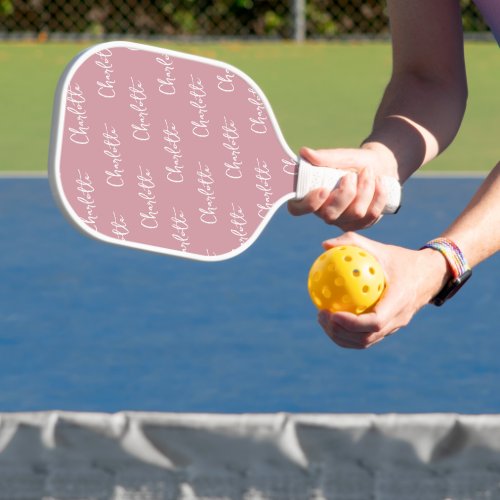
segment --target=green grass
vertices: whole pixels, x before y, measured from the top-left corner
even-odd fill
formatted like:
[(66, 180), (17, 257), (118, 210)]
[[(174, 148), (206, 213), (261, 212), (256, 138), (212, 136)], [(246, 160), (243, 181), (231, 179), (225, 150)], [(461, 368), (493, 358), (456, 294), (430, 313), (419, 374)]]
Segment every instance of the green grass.
[[(272, 104), (287, 142), (296, 151), (302, 144), (314, 147), (346, 147), (357, 146), (370, 130), (372, 118), (391, 70), (389, 43), (309, 43), (302, 45), (287, 43), (168, 44), (172, 48), (224, 60), (247, 72), (263, 89)], [(41, 171), (46, 169), (53, 95), (59, 75), (68, 61), (87, 45), (82, 44), (58, 43), (2, 43), (0, 47), (0, 87), (2, 91), (0, 130), (1, 138), (0, 171)], [(492, 43), (468, 43), (466, 49), (470, 94), (467, 113), (461, 130), (454, 143), (445, 153), (426, 168), (436, 170), (488, 170), (498, 159), (498, 132), (500, 128), (498, 93), (497, 86), (500, 79), (500, 62), (496, 45)]]

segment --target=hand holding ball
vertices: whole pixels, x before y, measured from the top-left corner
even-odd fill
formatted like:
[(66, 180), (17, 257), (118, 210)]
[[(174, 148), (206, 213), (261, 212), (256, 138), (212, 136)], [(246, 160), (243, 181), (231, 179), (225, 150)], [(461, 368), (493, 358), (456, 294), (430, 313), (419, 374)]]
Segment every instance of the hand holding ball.
[(363, 249), (355, 246), (341, 246), (331, 248), (318, 257), (313, 264), (309, 273), (308, 284), (309, 293), (314, 304), (320, 309), (325, 309), (334, 312), (346, 311), (356, 314), (361, 314), (369, 311), (378, 301), (385, 287), (385, 280), (383, 270), (380, 264), (370, 253)]

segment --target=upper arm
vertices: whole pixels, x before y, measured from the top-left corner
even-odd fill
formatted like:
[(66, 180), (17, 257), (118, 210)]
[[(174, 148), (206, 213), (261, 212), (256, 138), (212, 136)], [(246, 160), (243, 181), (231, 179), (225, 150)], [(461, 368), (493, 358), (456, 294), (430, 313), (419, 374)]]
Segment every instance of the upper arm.
[(388, 7), (393, 45), (393, 74), (404, 73), (429, 81), (442, 82), (465, 87), (466, 83), (463, 47), (463, 36), (459, 0), (388, 0)]

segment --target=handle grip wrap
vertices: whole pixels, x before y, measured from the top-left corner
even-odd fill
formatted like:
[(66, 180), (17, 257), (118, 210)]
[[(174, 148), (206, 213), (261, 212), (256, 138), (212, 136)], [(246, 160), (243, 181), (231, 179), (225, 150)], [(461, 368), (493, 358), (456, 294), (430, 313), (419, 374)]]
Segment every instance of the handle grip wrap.
[[(314, 166), (300, 157), (296, 190), (296, 199), (302, 199), (312, 190), (323, 187), (333, 190), (337, 185), (340, 180), (349, 171), (332, 168)], [(383, 211), (384, 214), (394, 214), (399, 210), (401, 203), (401, 197), (402, 191), (400, 183), (393, 177), (385, 176), (381, 178), (381, 182), (387, 197), (386, 205)]]

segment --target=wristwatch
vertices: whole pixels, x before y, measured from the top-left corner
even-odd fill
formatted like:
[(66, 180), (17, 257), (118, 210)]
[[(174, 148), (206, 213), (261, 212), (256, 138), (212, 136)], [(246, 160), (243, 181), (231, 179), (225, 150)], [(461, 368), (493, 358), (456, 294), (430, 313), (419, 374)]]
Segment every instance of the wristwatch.
[(454, 296), (472, 275), (472, 271), (459, 247), (451, 240), (447, 238), (436, 238), (425, 244), (421, 249), (428, 248), (438, 251), (444, 256), (452, 273), (452, 277), (435, 297), (430, 302), (437, 306), (441, 306), (449, 299)]

